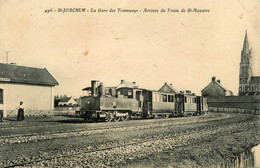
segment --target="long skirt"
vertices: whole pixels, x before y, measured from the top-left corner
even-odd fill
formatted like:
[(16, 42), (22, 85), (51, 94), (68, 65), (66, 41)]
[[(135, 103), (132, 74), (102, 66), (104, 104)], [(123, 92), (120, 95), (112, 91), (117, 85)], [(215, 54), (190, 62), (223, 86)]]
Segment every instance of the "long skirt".
[(4, 121), (3, 120), (3, 110), (0, 110), (0, 122)]
[(20, 121), (24, 120), (25, 119), (24, 114), (24, 109), (19, 109), (18, 112), (17, 120)]

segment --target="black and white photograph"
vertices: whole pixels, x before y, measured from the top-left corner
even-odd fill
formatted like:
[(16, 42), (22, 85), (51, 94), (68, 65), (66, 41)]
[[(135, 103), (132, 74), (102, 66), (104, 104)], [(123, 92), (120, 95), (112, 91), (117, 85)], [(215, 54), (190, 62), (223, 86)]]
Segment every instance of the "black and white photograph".
[(44, 1), (34, 0), (0, 0), (0, 168), (18, 167), (79, 168), (243, 168), (260, 168), (260, 0), (255, 0), (200, 0), (196, 1), (170, 0), (157, 1), (153, 0), (86, 0), (70, 1), (48, 0)]

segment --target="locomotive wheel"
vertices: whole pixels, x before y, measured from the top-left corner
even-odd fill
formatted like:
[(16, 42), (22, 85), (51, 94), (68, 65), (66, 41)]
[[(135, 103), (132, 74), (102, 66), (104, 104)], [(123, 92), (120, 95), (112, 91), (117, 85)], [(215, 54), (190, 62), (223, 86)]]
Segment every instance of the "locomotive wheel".
[(121, 116), (120, 119), (122, 121), (126, 121), (128, 118), (128, 116)]
[(115, 117), (114, 120), (116, 122), (120, 121), (121, 117)]
[(121, 120), (124, 121), (126, 121), (127, 120), (129, 116), (123, 116)]
[(112, 114), (110, 113), (106, 113), (106, 117), (105, 120), (106, 122), (110, 122), (113, 121), (114, 118)]

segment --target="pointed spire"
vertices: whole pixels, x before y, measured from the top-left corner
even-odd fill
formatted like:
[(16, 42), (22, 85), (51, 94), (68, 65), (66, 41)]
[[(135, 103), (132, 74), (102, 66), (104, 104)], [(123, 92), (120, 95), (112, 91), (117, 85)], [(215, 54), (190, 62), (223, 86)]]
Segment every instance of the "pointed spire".
[(249, 47), (247, 34), (247, 30), (246, 29), (245, 35), (243, 47), (243, 51), (248, 50), (249, 50)]

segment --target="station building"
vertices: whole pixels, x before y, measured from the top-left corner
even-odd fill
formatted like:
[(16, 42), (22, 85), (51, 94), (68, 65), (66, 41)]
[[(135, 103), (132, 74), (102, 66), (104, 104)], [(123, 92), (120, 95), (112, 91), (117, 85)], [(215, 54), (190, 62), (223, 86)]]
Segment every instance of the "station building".
[(15, 65), (11, 64), (6, 64), (0, 63), (0, 100), (4, 105), (4, 117), (11, 116), (16, 116), (20, 101), (24, 102), (25, 111), (25, 115), (38, 116), (47, 116), (52, 115), (52, 111), (54, 107), (54, 94), (53, 89), (58, 83), (52, 75), (48, 71), (46, 68), (42, 69)]

